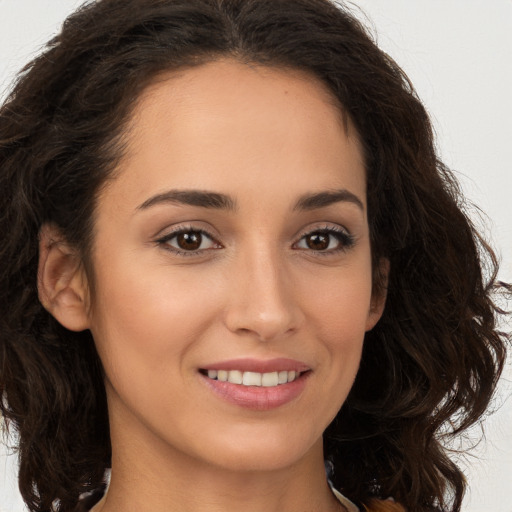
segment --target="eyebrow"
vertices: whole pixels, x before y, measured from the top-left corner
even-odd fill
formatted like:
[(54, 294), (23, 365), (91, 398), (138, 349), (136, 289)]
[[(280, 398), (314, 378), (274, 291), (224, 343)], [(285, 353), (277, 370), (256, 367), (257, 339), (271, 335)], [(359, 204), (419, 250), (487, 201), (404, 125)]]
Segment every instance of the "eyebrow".
[(168, 203), (181, 204), (206, 208), (229, 210), (236, 211), (236, 202), (227, 195), (219, 193), (196, 190), (170, 190), (151, 197), (138, 206), (137, 210), (144, 210), (156, 205)]
[(341, 190), (324, 191), (311, 194), (306, 194), (300, 197), (294, 207), (294, 210), (298, 210), (307, 211), (326, 207), (339, 202), (349, 202), (354, 204), (364, 211), (364, 206), (362, 201), (353, 193), (345, 189), (339, 189)]
[[(197, 190), (170, 190), (151, 197), (138, 206), (136, 210), (144, 210), (156, 205), (169, 203), (176, 204), (181, 204), (205, 208), (235, 211), (237, 207), (236, 201), (226, 194)], [(361, 200), (353, 193), (345, 189), (340, 189), (306, 194), (300, 197), (293, 208), (294, 211), (307, 211), (326, 207), (339, 202), (349, 202), (354, 204), (364, 211), (364, 206)]]

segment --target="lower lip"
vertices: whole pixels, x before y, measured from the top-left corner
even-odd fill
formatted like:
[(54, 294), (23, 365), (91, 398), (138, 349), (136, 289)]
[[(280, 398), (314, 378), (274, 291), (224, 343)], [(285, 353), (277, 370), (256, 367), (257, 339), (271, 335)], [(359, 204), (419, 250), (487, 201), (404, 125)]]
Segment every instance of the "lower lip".
[(248, 386), (210, 379), (209, 377), (202, 375), (201, 376), (210, 389), (224, 400), (238, 406), (248, 409), (260, 411), (265, 411), (277, 408), (291, 402), (302, 393), (309, 375), (308, 371), (292, 382), (271, 387), (255, 386)]

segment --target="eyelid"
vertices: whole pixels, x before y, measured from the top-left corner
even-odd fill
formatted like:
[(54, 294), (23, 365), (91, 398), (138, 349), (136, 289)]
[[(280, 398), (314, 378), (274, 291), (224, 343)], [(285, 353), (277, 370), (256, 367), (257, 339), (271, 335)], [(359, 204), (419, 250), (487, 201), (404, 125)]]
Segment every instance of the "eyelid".
[[(296, 249), (299, 250), (309, 251), (320, 256), (325, 256), (335, 254), (344, 251), (346, 251), (353, 247), (356, 241), (356, 237), (345, 227), (335, 224), (325, 224), (320, 226), (309, 227), (303, 230), (299, 233), (297, 241), (293, 244)], [(315, 233), (326, 233), (334, 236), (338, 239), (340, 246), (334, 249), (316, 250), (308, 248), (299, 248), (295, 247), (299, 243), (307, 236)]]
[[(170, 252), (180, 256), (192, 256), (203, 255), (211, 250), (224, 248), (218, 237), (202, 227), (190, 224), (181, 224), (164, 231), (164, 233), (155, 237), (154, 243), (159, 246)], [(310, 226), (301, 230), (297, 236), (296, 241), (292, 244), (292, 248), (296, 250), (308, 251), (320, 256), (327, 256), (346, 251), (352, 248), (356, 241), (356, 237), (345, 227), (337, 224), (325, 224)], [(212, 241), (213, 247), (194, 250), (188, 250), (180, 249), (168, 243), (178, 234), (192, 232), (198, 233)], [(315, 233), (325, 233), (338, 239), (338, 247), (329, 249), (319, 249), (317, 250), (306, 247), (296, 247), (305, 237)]]
[[(172, 253), (182, 256), (193, 256), (202, 254), (213, 249), (219, 249), (223, 247), (214, 235), (207, 230), (201, 227), (190, 225), (179, 225), (172, 228), (161, 235), (157, 235), (154, 241), (157, 245)], [(167, 243), (181, 233), (186, 233), (188, 232), (193, 232), (198, 233), (210, 239), (216, 247), (194, 250), (182, 250)]]

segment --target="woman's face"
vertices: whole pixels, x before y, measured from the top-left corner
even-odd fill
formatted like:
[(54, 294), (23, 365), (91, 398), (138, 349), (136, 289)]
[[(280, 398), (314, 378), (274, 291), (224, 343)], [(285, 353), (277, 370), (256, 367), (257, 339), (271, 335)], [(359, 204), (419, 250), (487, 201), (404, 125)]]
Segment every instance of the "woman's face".
[(365, 331), (372, 328), (380, 316), (383, 301), (372, 297), (372, 275), (363, 159), (357, 135), (351, 124), (346, 125), (325, 87), (311, 77), (295, 72), (245, 65), (227, 59), (191, 69), (158, 80), (143, 93), (131, 120), (128, 146), (117, 175), (101, 192), (96, 212), (95, 241), (92, 254), (96, 286), (89, 322), (104, 368), (114, 451), (126, 441), (136, 453), (189, 458), (210, 465), (234, 469), (278, 469), (294, 464), (321, 450), (321, 435), (344, 402), (358, 370)]

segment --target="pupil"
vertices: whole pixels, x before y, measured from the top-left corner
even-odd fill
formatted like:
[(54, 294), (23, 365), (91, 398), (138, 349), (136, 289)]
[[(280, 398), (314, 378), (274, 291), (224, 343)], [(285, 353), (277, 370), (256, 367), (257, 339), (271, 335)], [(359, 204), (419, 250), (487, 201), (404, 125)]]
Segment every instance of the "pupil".
[(322, 233), (316, 233), (310, 235), (307, 240), (307, 244), (310, 249), (317, 250), (324, 250), (328, 248), (329, 244), (329, 235)]
[(188, 232), (186, 233), (182, 233), (178, 235), (177, 240), (178, 244), (181, 249), (188, 250), (198, 250), (201, 244), (202, 238), (201, 234), (196, 232)]

